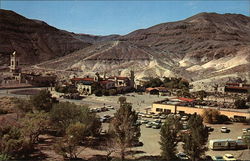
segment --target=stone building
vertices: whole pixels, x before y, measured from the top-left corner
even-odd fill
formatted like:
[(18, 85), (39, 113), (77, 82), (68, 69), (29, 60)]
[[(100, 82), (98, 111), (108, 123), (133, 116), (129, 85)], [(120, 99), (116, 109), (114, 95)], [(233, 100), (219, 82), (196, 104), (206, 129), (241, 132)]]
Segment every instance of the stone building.
[(74, 84), (77, 88), (78, 91), (82, 94), (86, 94), (88, 95), (93, 93), (93, 87), (94, 83), (96, 83), (102, 87), (102, 88), (107, 90), (112, 89), (116, 89), (120, 91), (125, 91), (134, 88), (135, 83), (134, 82), (134, 72), (131, 71), (131, 75), (129, 79), (129, 77), (113, 76), (106, 78), (106, 72), (103, 77), (102, 79), (99, 74), (100, 73), (96, 73), (96, 75), (92, 78), (87, 77), (83, 78), (75, 78), (71, 79), (72, 84)]

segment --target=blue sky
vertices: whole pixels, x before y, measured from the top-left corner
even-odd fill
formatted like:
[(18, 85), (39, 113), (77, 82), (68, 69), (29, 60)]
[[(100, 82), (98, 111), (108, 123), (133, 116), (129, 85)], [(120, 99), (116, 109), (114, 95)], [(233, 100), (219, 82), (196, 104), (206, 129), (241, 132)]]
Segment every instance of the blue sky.
[(192, 1), (186, 0), (176, 1), (172, 0), (152, 1), (149, 0), (145, 1), (135, 1), (131, 0), (127, 1), (118, 1), (120, 0), (112, 1), (87, 1), (83, 0), (79, 1), (28, 1), (14, 1), (0, 0), (2, 9), (12, 10), (28, 18), (42, 20), (55, 27), (77, 33), (84, 33), (98, 35), (120, 34), (123, 35), (138, 29), (145, 28), (161, 23), (181, 20), (201, 12), (233, 13), (243, 14), (249, 17), (250, 11), (250, 0), (234, 0), (230, 1), (224, 0), (199, 0)]

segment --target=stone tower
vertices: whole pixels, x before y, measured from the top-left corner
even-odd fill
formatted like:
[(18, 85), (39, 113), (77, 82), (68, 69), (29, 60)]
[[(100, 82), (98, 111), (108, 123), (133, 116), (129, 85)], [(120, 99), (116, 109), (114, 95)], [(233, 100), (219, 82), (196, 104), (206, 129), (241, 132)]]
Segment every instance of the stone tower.
[(10, 59), (10, 72), (15, 73), (19, 73), (20, 71), (20, 69), (19, 64), (20, 60), (16, 53), (16, 51), (15, 51), (11, 54)]
[(135, 88), (135, 75), (133, 70), (131, 70), (130, 73), (130, 81), (131, 87)]

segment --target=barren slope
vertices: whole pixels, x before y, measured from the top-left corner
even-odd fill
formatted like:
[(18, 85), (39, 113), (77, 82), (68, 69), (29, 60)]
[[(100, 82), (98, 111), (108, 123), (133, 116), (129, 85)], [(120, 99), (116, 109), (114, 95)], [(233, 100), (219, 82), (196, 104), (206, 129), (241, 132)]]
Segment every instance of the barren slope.
[(127, 74), (130, 69), (135, 70), (137, 77), (160, 76), (181, 76), (192, 81), (200, 82), (208, 80), (218, 80), (233, 77), (239, 77), (250, 80), (249, 76), (250, 46), (250, 18), (244, 15), (232, 14), (201, 13), (181, 21), (165, 23), (154, 26), (147, 29), (138, 30), (124, 36), (116, 37), (121, 41), (96, 42), (93, 46), (80, 50), (60, 59), (54, 60), (41, 64), (42, 67), (46, 67), (71, 70), (80, 70), (86, 74), (97, 72), (102, 72), (106, 71), (112, 73), (117, 73), (119, 70), (121, 74)]
[(33, 64), (47, 60), (63, 56), (76, 50), (89, 46), (90, 44), (83, 41), (79, 39), (75, 38), (73, 33), (71, 33), (57, 29), (41, 21), (28, 19), (12, 11), (4, 10), (0, 9), (0, 66), (5, 64), (8, 65), (9, 61), (9, 54), (16, 50), (21, 56), (22, 63), (29, 64)]

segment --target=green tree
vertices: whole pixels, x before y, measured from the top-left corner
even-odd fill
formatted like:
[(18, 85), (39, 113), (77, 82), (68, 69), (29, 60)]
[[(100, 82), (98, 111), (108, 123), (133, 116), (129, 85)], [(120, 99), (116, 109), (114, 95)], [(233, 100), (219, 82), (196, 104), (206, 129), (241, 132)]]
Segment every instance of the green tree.
[(125, 103), (126, 103), (126, 97), (124, 97), (122, 96), (118, 98), (118, 100), (120, 104), (120, 106)]
[(114, 89), (110, 89), (109, 91), (109, 95), (112, 96), (113, 96), (117, 94), (117, 91)]
[(246, 108), (246, 100), (242, 99), (236, 99), (234, 103), (234, 104), (237, 109), (241, 109)]
[(158, 78), (150, 78), (150, 80), (143, 85), (146, 87), (159, 87), (163, 85), (163, 82)]
[(95, 82), (91, 85), (91, 89), (96, 96), (102, 96), (102, 92), (101, 92), (103, 88), (102, 87), (100, 84), (101, 83)]
[(246, 102), (250, 102), (250, 94), (248, 94), (246, 101)]
[(41, 90), (38, 94), (31, 97), (31, 102), (36, 109), (40, 111), (42, 111), (49, 112), (51, 109), (53, 104), (59, 102), (51, 95), (50, 91), (46, 90)]
[(138, 116), (134, 110), (132, 110), (132, 105), (129, 103), (126, 102), (122, 103), (120, 107), (114, 115), (114, 117), (110, 125), (110, 130), (111, 134), (115, 140), (117, 144), (117, 149), (119, 149), (121, 160), (123, 160), (125, 159), (125, 155), (126, 149), (132, 146), (132, 144), (139, 141), (140, 133), (140, 129), (139, 125), (136, 124), (138, 117)]
[(184, 142), (183, 147), (185, 153), (189, 155), (192, 161), (200, 160), (201, 156), (204, 155), (204, 154), (207, 149), (206, 144), (208, 140), (208, 136), (209, 134), (207, 129), (203, 124), (203, 122), (202, 117), (196, 114), (193, 114), (188, 121), (188, 128), (190, 129), (189, 133), (185, 134), (184, 133), (183, 142)]
[(90, 113), (89, 108), (85, 106), (77, 106), (76, 104), (68, 102), (61, 102), (57, 104), (54, 104), (52, 109), (50, 112), (50, 118), (53, 124), (58, 130), (59, 132), (64, 133), (66, 128), (71, 124), (78, 122), (85, 124), (87, 127), (87, 133), (90, 135), (95, 135), (99, 134), (101, 126), (101, 124), (100, 122), (94, 113)]
[(176, 148), (179, 141), (177, 137), (177, 135), (181, 128), (181, 125), (178, 118), (171, 116), (173, 117), (167, 117), (166, 121), (165, 122), (161, 128), (160, 135), (160, 143), (159, 141), (161, 148), (161, 155), (164, 161), (165, 160), (172, 160), (176, 158)]
[(34, 107), (31, 101), (30, 100), (20, 99), (16, 99), (15, 102), (16, 106), (15, 106), (17, 110), (18, 108), (19, 112), (24, 113), (32, 112), (34, 108)]
[(23, 136), (20, 129), (16, 127), (12, 126), (14, 127), (6, 127), (3, 129), (1, 129), (0, 136), (0, 154), (9, 156), (10, 157), (19, 159), (22, 158), (27, 158), (28, 155), (32, 153), (34, 149), (32, 144), (30, 144), (28, 140), (24, 137)]
[(198, 90), (197, 94), (199, 98), (199, 99), (203, 101), (204, 98), (207, 97), (207, 92), (203, 90), (199, 91)]
[(242, 139), (243, 137), (243, 140), (247, 145), (248, 150), (250, 150), (250, 132), (248, 131), (247, 133), (243, 134)]
[(94, 90), (93, 92), (95, 95), (96, 96), (102, 96), (103, 95), (103, 91), (100, 89), (96, 89), (98, 90)]
[(203, 117), (204, 122), (212, 124), (217, 123), (221, 122), (220, 121), (219, 118), (220, 120), (220, 112), (218, 110), (209, 108), (207, 109), (203, 109), (203, 112), (201, 116)]
[(84, 142), (84, 138), (86, 137), (86, 125), (83, 124), (79, 122), (77, 122), (77, 123), (69, 125), (69, 126), (66, 130), (66, 135), (61, 139), (54, 145), (54, 149), (56, 152), (57, 153), (61, 155), (65, 158), (73, 159), (77, 158), (77, 157), (79, 153), (77, 150), (78, 147), (80, 143)]
[(39, 138), (39, 135), (45, 132), (48, 128), (49, 124), (49, 120), (48, 113), (42, 112), (38, 112), (40, 113), (30, 113), (26, 114), (24, 118), (21, 120), (22, 130), (21, 128), (22, 135), (23, 135), (29, 138), (30, 145), (31, 144), (33, 144), (37, 142)]

